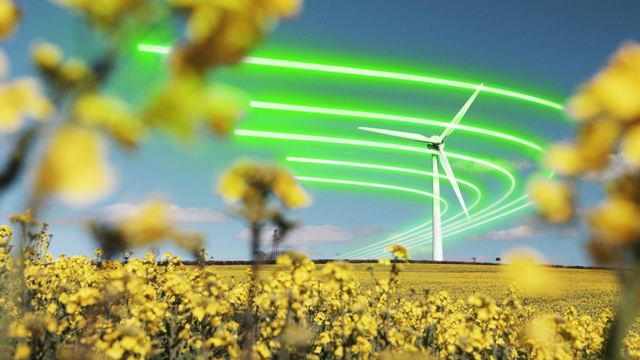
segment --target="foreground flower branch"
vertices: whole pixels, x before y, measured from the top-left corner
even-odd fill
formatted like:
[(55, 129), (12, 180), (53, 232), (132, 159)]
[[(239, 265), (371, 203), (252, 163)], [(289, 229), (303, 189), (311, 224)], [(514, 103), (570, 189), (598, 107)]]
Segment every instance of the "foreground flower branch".
[(640, 97), (640, 45), (630, 41), (623, 44), (609, 60), (606, 66), (591, 79), (580, 86), (567, 105), (567, 114), (579, 122), (579, 131), (573, 142), (556, 144), (549, 149), (545, 164), (567, 180), (534, 180), (532, 187), (532, 196), (546, 219), (554, 223), (564, 223), (574, 218), (576, 212), (572, 185), (581, 179), (594, 179), (602, 182), (607, 198), (596, 208), (591, 210), (586, 217), (593, 235), (587, 245), (592, 258), (595, 262), (619, 269), (618, 276), (624, 288), (624, 295), (615, 316), (615, 320), (606, 341), (605, 359), (621, 359), (625, 337), (640, 312)]

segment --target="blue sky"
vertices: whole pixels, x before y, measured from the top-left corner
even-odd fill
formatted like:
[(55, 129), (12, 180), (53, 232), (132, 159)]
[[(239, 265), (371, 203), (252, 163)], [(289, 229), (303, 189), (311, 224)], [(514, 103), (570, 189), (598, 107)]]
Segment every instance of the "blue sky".
[[(444, 78), (503, 88), (563, 103), (579, 84), (595, 73), (623, 40), (640, 38), (636, 17), (640, 7), (637, 1), (442, 2), (420, 1), (326, 1), (307, 1), (300, 16), (280, 24), (253, 56), (257, 56), (381, 70)], [(216, 260), (249, 258), (243, 222), (224, 213), (227, 207), (212, 189), (220, 173), (241, 156), (287, 165), (296, 175), (379, 183), (430, 191), (430, 178), (408, 174), (305, 164), (286, 161), (287, 156), (338, 160), (426, 170), (430, 160), (426, 155), (349, 146), (279, 140), (261, 141), (238, 135), (222, 140), (207, 135), (187, 146), (162, 135), (153, 135), (136, 153), (125, 153), (112, 146), (109, 157), (119, 177), (118, 187), (109, 197), (86, 208), (69, 208), (52, 199), (42, 220), (50, 222), (54, 237), (50, 252), (70, 255), (91, 254), (96, 246), (83, 225), (88, 217), (108, 218), (122, 214), (149, 198), (159, 197), (173, 204), (174, 213), (186, 227), (201, 231), (207, 238), (205, 246)], [(276, 71), (268, 67), (244, 64), (218, 73), (216, 78), (246, 90), (251, 100), (356, 110), (449, 121), (473, 91), (456, 89), (397, 81), (389, 81), (288, 70)], [(300, 219), (301, 227), (283, 242), (283, 247), (301, 249), (314, 258), (333, 258), (391, 238), (431, 219), (430, 199), (396, 191), (356, 186), (333, 186), (302, 182), (315, 201), (311, 207), (291, 213), (291, 217)], [(443, 239), (445, 260), (492, 260), (514, 247), (531, 246), (546, 255), (548, 263), (590, 265), (582, 245), (589, 236), (582, 216), (564, 227), (552, 227), (540, 221), (530, 206), (511, 214)], [(12, 42), (0, 45), (12, 59), (11, 77), (34, 74), (28, 60), (28, 47), (33, 38), (59, 43), (69, 55), (87, 56), (100, 50), (100, 41), (87, 33), (81, 20), (47, 1), (17, 1), (24, 8), (24, 19)], [(561, 111), (521, 101), (480, 93), (461, 124), (506, 132), (543, 146), (551, 142), (571, 138), (575, 126)], [(291, 133), (402, 143), (379, 135), (358, 133), (358, 125), (422, 133), (429, 137), (442, 128), (420, 125), (252, 108), (238, 128), (248, 130), (290, 129)], [(504, 167), (514, 174), (517, 186), (506, 202), (524, 195), (527, 178), (538, 170), (539, 153), (485, 136), (457, 130), (447, 143), (447, 152), (478, 157)], [(132, 50), (106, 89), (134, 104), (143, 99), (145, 93), (163, 73), (161, 56)], [(476, 183), (483, 193), (478, 209), (500, 198), (509, 186), (508, 178), (464, 161), (449, 158), (457, 177)], [(2, 216), (23, 211), (29, 172), (0, 201)], [(580, 183), (579, 214), (598, 203), (602, 196), (598, 184)], [(461, 211), (447, 181), (441, 181), (442, 192), (454, 215)], [(430, 243), (412, 242), (412, 259), (430, 258)], [(5, 158), (14, 136), (0, 135), (0, 154)], [(168, 244), (161, 244), (161, 250), (185, 255)], [(467, 204), (475, 195), (461, 186)], [(264, 239), (270, 238), (270, 229), (266, 229)], [(172, 41), (170, 35), (158, 41)]]

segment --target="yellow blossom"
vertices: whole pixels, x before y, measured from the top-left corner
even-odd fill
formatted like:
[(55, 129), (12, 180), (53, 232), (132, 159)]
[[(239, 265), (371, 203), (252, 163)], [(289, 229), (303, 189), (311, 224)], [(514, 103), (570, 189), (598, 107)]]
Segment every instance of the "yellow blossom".
[(205, 115), (210, 128), (216, 134), (225, 136), (230, 134), (234, 129), (240, 119), (244, 116), (248, 102), (246, 95), (240, 92), (239, 90), (224, 84), (216, 84), (208, 91), (207, 102), (205, 110)]
[(270, 12), (272, 12), (275, 16), (282, 17), (291, 17), (296, 15), (300, 12), (302, 5), (302, 0), (269, 0), (265, 2), (267, 7)]
[(591, 226), (596, 236), (603, 241), (618, 245), (627, 243), (636, 238), (640, 233), (640, 208), (634, 203), (628, 200), (621, 198), (610, 198), (590, 215), (589, 220)]
[(608, 65), (586, 84), (582, 86), (578, 94), (571, 99), (568, 106), (569, 115), (582, 120), (590, 119), (606, 113), (619, 121), (625, 122), (633, 120), (640, 116), (640, 45), (633, 42), (627, 42), (621, 46), (609, 61)]
[(20, 129), (26, 117), (32, 117), (38, 120), (47, 120), (52, 114), (54, 110), (51, 102), (44, 96), (40, 85), (35, 79), (27, 78), (21, 78), (7, 84), (0, 84), (0, 115), (0, 132), (14, 132)]
[(29, 208), (22, 214), (16, 215), (12, 215), (10, 218), (10, 222), (13, 223), (20, 222), (25, 224), (26, 225), (34, 225), (37, 221), (33, 217), (31, 212)]
[(568, 144), (555, 144), (548, 149), (546, 153), (546, 160), (547, 166), (559, 174), (565, 176), (572, 176), (577, 174), (584, 168), (583, 159), (580, 151), (576, 146)]
[(80, 97), (75, 104), (74, 113), (77, 118), (81, 123), (93, 126), (98, 126), (106, 128), (116, 140), (126, 147), (133, 147), (137, 145), (145, 130), (144, 125), (133, 113), (125, 103), (118, 98), (90, 93)]
[(14, 1), (8, 0), (0, 0), (0, 37), (5, 38), (9, 37), (13, 32), (19, 20), (20, 16), (20, 12), (13, 2)]
[(205, 103), (204, 98), (204, 93), (201, 80), (192, 75), (183, 75), (173, 77), (159, 92), (148, 106), (143, 117), (149, 125), (160, 129), (183, 140), (188, 140), (192, 138), (198, 125), (202, 124), (202, 104)]
[(585, 123), (580, 130), (577, 139), (577, 148), (580, 153), (581, 161), (581, 167), (585, 170), (600, 170), (608, 164), (609, 160), (619, 136), (621, 128), (620, 124), (611, 118), (602, 118), (597, 121), (593, 121)]
[(32, 53), (33, 59), (36, 65), (42, 69), (46, 71), (50, 71), (56, 68), (61, 64), (63, 57), (63, 53), (62, 49), (58, 46), (54, 44), (45, 42), (39, 42), (32, 46)]
[(98, 134), (90, 130), (71, 125), (65, 125), (58, 129), (53, 136), (50, 144), (37, 175), (35, 186), (37, 191), (41, 194), (48, 194), (53, 193), (57, 195), (64, 201), (73, 205), (83, 205), (97, 200), (107, 195), (114, 186), (115, 178), (106, 160), (106, 152)]
[(386, 248), (385, 251), (390, 252), (396, 257), (404, 260), (407, 261), (409, 255), (407, 250), (403, 245), (397, 244), (393, 244), (393, 245)]
[(223, 198), (227, 203), (234, 203), (240, 199), (241, 199), (244, 194), (247, 190), (249, 188), (241, 174), (236, 171), (230, 171), (224, 174), (219, 184), (219, 191)]
[(273, 186), (274, 193), (281, 198), (286, 205), (291, 208), (297, 208), (309, 205), (311, 201), (309, 195), (305, 192), (303, 188), (296, 183), (295, 180), (291, 174), (284, 170), (278, 170)]
[(143, 206), (141, 210), (121, 222), (120, 227), (124, 235), (134, 246), (150, 244), (167, 237), (171, 236), (175, 227), (174, 223), (170, 217), (169, 210), (169, 206), (163, 202), (158, 200), (154, 200)]
[(534, 295), (548, 294), (552, 290), (561, 288), (557, 281), (553, 282), (548, 281), (550, 279), (548, 268), (540, 264), (545, 261), (543, 256), (534, 249), (524, 247), (512, 250), (505, 256), (506, 262), (510, 265), (503, 267), (512, 282), (514, 282), (524, 291)]
[(625, 134), (621, 144), (622, 150), (627, 157), (630, 162), (637, 166), (640, 165), (640, 125), (635, 125), (629, 128)]
[(69, 83), (73, 83), (78, 81), (85, 77), (90, 71), (85, 61), (77, 58), (70, 58), (63, 63), (60, 68), (60, 73), (62, 80)]
[(23, 342), (17, 346), (16, 351), (14, 357), (15, 360), (22, 360), (26, 359), (30, 356), (31, 352), (31, 348), (30, 347), (27, 343)]
[(530, 196), (545, 218), (554, 223), (562, 223), (568, 221), (573, 215), (572, 196), (569, 187), (565, 184), (557, 180), (550, 180), (542, 178), (538, 178), (533, 181), (530, 186)]

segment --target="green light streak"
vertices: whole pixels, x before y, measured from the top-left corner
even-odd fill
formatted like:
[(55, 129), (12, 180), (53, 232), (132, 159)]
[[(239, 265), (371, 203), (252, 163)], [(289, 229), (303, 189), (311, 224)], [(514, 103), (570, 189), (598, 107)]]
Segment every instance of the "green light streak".
[[(453, 235), (476, 227), (505, 216), (509, 215), (526, 207), (530, 206), (534, 202), (529, 202), (525, 204), (510, 210), (502, 213), (492, 218), (480, 223), (475, 224), (455, 232), (444, 235), (441, 237), (445, 238)], [(420, 246), (424, 245), (424, 243), (416, 244), (417, 245), (408, 246), (407, 249), (411, 249)], [(431, 241), (425, 242), (430, 243)]]
[[(437, 152), (428, 149), (409, 146), (358, 140), (350, 139), (316, 136), (295, 134), (269, 132), (237, 129), (233, 132), (237, 135), (244, 136), (290, 140), (317, 142), (343, 144), (350, 145), (393, 149), (432, 154)], [(516, 184), (515, 179), (511, 173), (499, 166), (483, 160), (467, 156), (448, 152), (448, 156), (452, 158), (456, 158), (481, 164), (501, 172), (508, 177), (511, 182), (511, 186), (507, 192), (499, 201), (506, 199), (514, 190)], [(491, 206), (482, 211), (484, 211), (496, 205), (496, 203)]]
[[(274, 59), (251, 57), (246, 57), (240, 62), (249, 64), (303, 70), (345, 74), (399, 80), (432, 84), (459, 88), (472, 89), (476, 89), (478, 85), (470, 83), (443, 79), (439, 78), (384, 71), (329, 65)], [(486, 92), (536, 103), (561, 110), (565, 110), (562, 105), (536, 97), (516, 92), (488, 86), (484, 86), (481, 92)], [(138, 50), (146, 52), (165, 54), (170, 53), (171, 47), (145, 44), (138, 44)]]
[[(445, 238), (455, 234), (481, 225), (487, 222), (489, 222), (508, 215), (520, 210), (531, 205), (533, 203), (530, 202), (510, 210), (492, 218), (487, 220), (484, 222), (476, 224), (460, 230), (456, 232), (443, 235), (442, 238)], [(432, 240), (428, 240), (416, 245), (409, 245), (411, 246), (404, 245), (407, 249), (407, 250), (428, 244), (432, 242)], [(384, 255), (384, 250), (378, 250), (378, 252), (368, 256), (379, 255)], [(426, 236), (418, 240), (425, 240), (430, 237)], [(368, 255), (364, 255), (359, 257), (360, 259)]]
[[(412, 173), (431, 177), (435, 175), (441, 178), (445, 178), (447, 176), (430, 172), (417, 170), (380, 165), (340, 161), (331, 160), (315, 159), (291, 157), (287, 157), (286, 160), (292, 162), (313, 163), (331, 165), (368, 168), (383, 170)], [(457, 182), (468, 186), (475, 190), (477, 194), (476, 200), (474, 202), (468, 209), (469, 210), (473, 209), (479, 202), (481, 198), (481, 191), (474, 185), (461, 179), (456, 179)], [(362, 251), (380, 244), (381, 242), (369, 245), (364, 248), (344, 254), (343, 257)], [(394, 236), (392, 239), (418, 229), (431, 223), (431, 221), (426, 223), (399, 235)], [(459, 214), (443, 222), (443, 224), (463, 215), (464, 215), (464, 212), (460, 212)], [(497, 203), (503, 200), (501, 199)]]
[[(265, 138), (272, 138), (279, 139), (318, 142), (333, 143), (362, 146), (385, 148), (418, 152), (425, 153), (436, 153), (428, 149), (408, 146), (349, 139), (293, 134), (258, 131), (237, 129), (234, 133), (241, 136), (251, 136)], [(473, 217), (480, 213), (488, 210), (506, 199), (515, 189), (515, 180), (513, 176), (503, 168), (491, 163), (478, 159), (458, 154), (448, 153), (448, 157), (457, 158), (482, 164), (497, 170), (508, 176), (511, 181), (511, 187), (503, 197), (490, 206), (474, 214)], [(447, 219), (443, 224), (454, 219)], [(380, 243), (367, 246), (374, 246)]]
[[(447, 175), (435, 174), (432, 172), (423, 171), (412, 169), (403, 168), (379, 165), (373, 164), (350, 162), (331, 160), (290, 157), (286, 157), (286, 161), (296, 162), (321, 164), (342, 166), (355, 167), (370, 168), (380, 170), (386, 170), (391, 171), (412, 173), (431, 177), (436, 176), (444, 179), (448, 179)], [(477, 200), (468, 208), (470, 209), (478, 203), (481, 197), (481, 192), (476, 186), (464, 180), (456, 179), (456, 182), (470, 187), (477, 193)]]
[(171, 50), (171, 47), (146, 44), (140, 44), (136, 47), (139, 51), (155, 53), (164, 54), (169, 54)]
[[(303, 141), (329, 143), (371, 147), (392, 149), (431, 154), (439, 154), (438, 152), (424, 148), (420, 148), (411, 146), (400, 145), (360, 140), (341, 138), (319, 136), (295, 134), (262, 131), (238, 129), (234, 131), (234, 135), (254, 137)], [(512, 174), (505, 169), (499, 166), (487, 161), (464, 155), (448, 152), (447, 156), (453, 158), (469, 161), (483, 165), (499, 171), (506, 175), (512, 181), (512, 188), (515, 187), (515, 179)]]
[[(452, 230), (459, 229), (459, 230), (453, 232), (443, 233), (443, 238), (448, 237), (490, 222), (522, 209), (534, 203), (531, 201), (523, 205), (505, 212), (503, 212), (495, 216), (480, 222), (477, 221), (492, 215), (528, 198), (528, 194), (523, 196), (510, 202), (495, 210), (480, 217), (473, 218), (471, 226), (467, 222), (463, 224), (461, 220), (443, 228), (443, 232), (446, 230)], [(432, 237), (432, 234), (428, 233), (417, 238), (412, 238), (402, 243), (406, 247), (411, 248), (423, 245), (428, 243), (431, 241), (424, 242)], [(369, 250), (362, 254), (356, 256), (356, 258), (361, 258), (384, 254), (384, 250), (378, 247), (377, 249)], [(419, 233), (428, 231), (430, 228), (406, 237), (418, 236)], [(387, 239), (387, 245), (391, 239)], [(396, 239), (396, 242), (402, 239)], [(414, 244), (414, 245), (409, 247), (407, 246)], [(462, 229), (458, 228), (463, 227)], [(348, 255), (351, 253), (345, 254)]]
[(389, 189), (414, 193), (426, 196), (433, 198), (437, 198), (445, 204), (445, 208), (440, 214), (445, 214), (448, 208), (448, 203), (444, 199), (440, 197), (436, 197), (431, 193), (414, 189), (390, 185), (383, 184), (362, 182), (345, 180), (333, 179), (322, 178), (308, 177), (302, 177), (296, 176), (295, 178), (300, 181), (321, 182), (329, 183), (346, 184), (351, 185), (373, 187)]
[[(468, 89), (477, 89), (477, 84), (449, 80), (430, 77), (382, 71), (292, 61), (251, 57), (246, 57), (242, 62), (250, 64), (313, 71), (337, 73), (417, 82)], [(324, 108), (296, 105), (253, 101), (250, 106), (260, 108), (344, 116), (362, 118), (368, 118), (424, 124), (445, 127), (448, 123), (418, 118), (349, 110)], [(454, 223), (444, 227), (443, 230), (453, 230), (465, 225), (469, 225), (455, 232), (443, 234), (443, 238), (481, 225), (507, 215), (531, 205), (531, 202), (520, 206), (478, 223), (475, 222), (511, 206), (519, 201), (527, 198), (528, 194), (501, 207), (479, 217), (475, 215), (485, 212), (499, 204), (511, 194), (515, 187), (515, 180), (511, 174), (502, 168), (482, 160), (456, 154), (448, 154), (452, 157), (475, 162), (488, 166), (506, 174), (511, 179), (511, 186), (508, 192), (499, 200), (490, 206), (474, 214), (473, 225), (468, 224), (466, 219)], [(435, 153), (429, 150), (406, 146), (357, 140), (292, 134), (274, 133), (245, 130), (237, 130), (236, 135), (334, 143), (383, 148), (428, 153)], [(563, 106), (537, 97), (493, 87), (484, 87), (482, 91), (519, 99), (536, 103), (558, 109), (563, 110)], [(543, 151), (542, 147), (526, 140), (513, 136), (494, 131), (469, 126), (459, 125), (459, 129), (501, 138), (519, 143), (539, 151)], [(319, 181), (394, 189), (393, 186), (381, 184), (353, 182), (342, 180), (314, 178), (306, 178), (306, 181)], [(171, 47), (140, 44), (137, 50), (165, 54), (170, 52)], [(388, 239), (368, 246), (364, 249), (375, 246), (383, 242), (391, 241), (428, 225), (429, 222)], [(411, 244), (429, 238), (430, 234), (416, 239), (412, 239), (406, 244)], [(417, 192), (418, 190), (403, 188), (396, 188), (404, 191)], [(420, 233), (430, 230), (426, 229), (406, 237), (415, 237)], [(443, 222), (443, 224), (452, 220), (458, 215)], [(425, 244), (421, 243), (411, 246), (411, 248)], [(550, 172), (549, 177), (554, 175)]]
[[(361, 254), (354, 257), (361, 258), (369, 256), (372, 254), (383, 254), (384, 250), (379, 248), (367, 250), (368, 248), (380, 246), (383, 247), (402, 240), (409, 239), (402, 245), (411, 244), (431, 238), (433, 234), (422, 235), (418, 238), (414, 238), (421, 233), (428, 232), (432, 228), (427, 228), (411, 235), (403, 236), (428, 225), (430, 223), (426, 223), (388, 239), (379, 241), (374, 244), (343, 254), (338, 258), (345, 258), (354, 254)], [(478, 217), (477, 215), (486, 211), (502, 202), (507, 197), (504, 196), (494, 204), (476, 213), (471, 221), (473, 223), (492, 215), (521, 201), (530, 198), (528, 193), (488, 213)], [(464, 219), (443, 227), (443, 232), (449, 230), (455, 230), (470, 223)], [(443, 238), (475, 227), (497, 219), (504, 215), (498, 215), (479, 224), (464, 228), (453, 233), (444, 233)], [(547, 177), (549, 179), (553, 177), (555, 173), (551, 172)], [(424, 245), (430, 242), (425, 242), (414, 246)], [(443, 224), (452, 220), (448, 218)], [(533, 204), (533, 202), (529, 202), (526, 206)], [(519, 210), (525, 207), (525, 206), (518, 207)], [(514, 212), (509, 210), (509, 214)]]
[[(369, 112), (348, 110), (296, 105), (255, 101), (250, 101), (250, 107), (257, 108), (308, 113), (333, 115), (349, 117), (386, 120), (413, 123), (443, 127), (447, 127), (450, 123), (418, 118)], [(458, 124), (455, 130), (462, 130), (492, 136), (519, 143), (539, 151), (543, 153), (544, 149), (541, 146), (520, 138), (495, 131), (469, 126)]]

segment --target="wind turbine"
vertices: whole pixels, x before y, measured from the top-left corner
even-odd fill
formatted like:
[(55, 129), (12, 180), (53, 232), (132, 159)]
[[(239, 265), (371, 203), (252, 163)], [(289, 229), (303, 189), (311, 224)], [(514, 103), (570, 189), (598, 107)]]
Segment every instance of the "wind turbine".
[(432, 229), (433, 233), (432, 242), (432, 259), (435, 261), (443, 261), (443, 255), (441, 229), (440, 196), (438, 161), (438, 156), (447, 176), (468, 219), (470, 220), (468, 212), (444, 150), (444, 141), (447, 136), (451, 134), (460, 121), (484, 85), (480, 85), (439, 137), (435, 135), (429, 138), (419, 134), (388, 130), (364, 127), (359, 127), (359, 129), (409, 139), (427, 144), (427, 148), (438, 151), (432, 154), (433, 180), (433, 196), (432, 200), (433, 214)]

